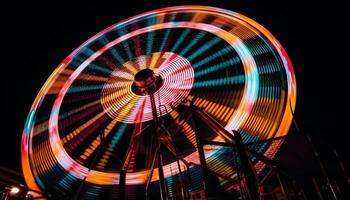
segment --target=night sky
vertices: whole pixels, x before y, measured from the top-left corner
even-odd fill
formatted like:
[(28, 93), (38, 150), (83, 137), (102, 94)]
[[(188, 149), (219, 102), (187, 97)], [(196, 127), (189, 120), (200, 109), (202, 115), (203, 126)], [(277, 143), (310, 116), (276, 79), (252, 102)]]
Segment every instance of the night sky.
[(143, 1), (136, 2), (128, 0), (126, 5), (97, 4), (93, 5), (83, 4), (79, 7), (72, 7), (65, 5), (47, 5), (45, 9), (40, 6), (31, 8), (24, 6), (13, 5), (8, 7), (9, 14), (1, 17), (2, 23), (1, 54), (1, 103), (2, 111), (0, 145), (0, 165), (21, 172), (20, 159), (20, 142), (25, 120), (36, 95), (49, 76), (60, 62), (70, 53), (81, 44), (101, 30), (121, 20), (149, 10), (173, 5), (194, 4), (210, 5), (225, 8), (245, 15), (257, 21), (269, 30), (285, 48), (294, 66), (297, 82), (297, 93), (296, 120), (300, 128), (314, 137), (320, 149), (328, 145), (337, 149), (342, 157), (349, 162), (349, 156), (345, 152), (347, 145), (346, 136), (348, 132), (346, 128), (348, 116), (346, 111), (348, 90), (345, 89), (347, 61), (348, 57), (342, 53), (341, 46), (345, 46), (346, 32), (340, 23), (346, 13), (341, 12), (339, 5), (318, 4), (306, 5), (292, 1), (278, 4), (246, 1), (225, 1), (217, 4), (218, 1), (187, 1), (183, 3), (176, 1), (147, 2)]

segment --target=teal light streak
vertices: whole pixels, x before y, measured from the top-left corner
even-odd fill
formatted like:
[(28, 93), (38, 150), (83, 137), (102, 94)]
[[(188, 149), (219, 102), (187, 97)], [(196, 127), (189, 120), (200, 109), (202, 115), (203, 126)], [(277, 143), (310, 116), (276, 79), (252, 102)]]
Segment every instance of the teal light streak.
[[(109, 69), (98, 65), (94, 64), (92, 62), (86, 67), (91, 68), (106, 74), (108, 75), (112, 73), (112, 70)], [(75, 56), (72, 62), (71, 63), (74, 67), (78, 67), (86, 60), (78, 56)], [(88, 53), (89, 51), (85, 51), (85, 53)], [(74, 59), (78, 60), (79, 61), (74, 61)], [(91, 51), (93, 50), (89, 50)]]
[(95, 51), (94, 51), (88, 47), (84, 47), (80, 52), (89, 57), (95, 53)]
[(90, 85), (88, 86), (74, 86), (69, 88), (68, 93), (77, 93), (86, 91), (99, 90), (103, 88), (103, 85)]
[(41, 180), (39, 176), (35, 175), (35, 180), (37, 184), (38, 184), (41, 189), (45, 190), (46, 188), (42, 181)]
[[(152, 48), (154, 40), (154, 31), (150, 31), (149, 33), (148, 31), (147, 38), (146, 55), (150, 55), (152, 52)], [(154, 25), (156, 22), (156, 16), (151, 16), (148, 20), (147, 25), (148, 23), (148, 26)]]
[(159, 49), (159, 52), (162, 52), (164, 49), (166, 42), (169, 38), (170, 30), (172, 29), (167, 29), (164, 35), (164, 37), (162, 41), (161, 45)]
[(195, 78), (208, 74), (213, 72), (218, 71), (227, 67), (233, 66), (239, 63), (240, 63), (240, 61), (239, 57), (235, 57), (225, 61), (212, 66), (204, 69), (200, 71), (195, 72), (194, 77), (195, 75)]
[[(121, 65), (126, 62), (124, 60), (116, 50), (114, 47), (112, 47), (108, 49), (108, 50), (116, 61), (120, 64), (118, 65)], [(101, 37), (101, 42), (105, 42), (107, 44), (111, 42), (106, 38), (104, 37)]]
[(262, 44), (250, 45), (253, 50), (252, 53), (253, 56), (255, 56), (270, 52), (273, 56), (275, 61), (274, 63), (263, 63), (257, 62), (257, 67), (261, 75), (262, 74), (267, 74), (277, 72), (281, 71), (280, 70), (279, 59), (275, 52), (271, 46), (272, 45), (263, 38), (260, 37), (258, 38), (262, 41), (258, 41), (263, 43)]
[(259, 74), (267, 74), (271, 73), (278, 72), (281, 70), (275, 65), (277, 64), (272, 63), (268, 63), (260, 65), (258, 64), (260, 64), (258, 61), (257, 65), (258, 65)]
[(25, 124), (25, 134), (28, 135), (29, 135), (34, 121), (33, 122), (36, 112), (34, 111), (30, 111), (27, 117)]
[(264, 98), (276, 99), (280, 98), (281, 94), (281, 92), (280, 92), (282, 88), (279, 86), (260, 86), (259, 89), (259, 97), (261, 98), (265, 97)]
[(127, 124), (125, 123), (123, 123), (114, 135), (114, 136), (111, 141), (108, 147), (108, 150), (112, 152), (113, 152), (115, 147), (118, 143), (123, 135), (127, 127)]
[(203, 31), (202, 31), (198, 33), (191, 41), (179, 54), (183, 56), (196, 44), (197, 44), (200, 39), (204, 37), (207, 33)]
[(172, 47), (171, 52), (175, 52), (176, 50), (188, 35), (190, 33), (191, 29), (185, 29), (177, 39), (177, 40), (174, 46)]
[[(165, 45), (168, 40), (170, 40), (169, 36), (170, 32), (170, 30), (172, 29), (168, 28), (165, 33), (163, 40), (159, 49), (159, 52), (162, 52), (164, 49)], [(172, 14), (169, 20), (170, 22), (174, 21), (175, 17), (174, 13), (173, 16)]]
[[(122, 44), (127, 54), (129, 60), (131, 60), (133, 57), (129, 46), (127, 42), (128, 41), (123, 41)], [(127, 30), (124, 28), (120, 28), (122, 29), (118, 29), (118, 31), (117, 31), (120, 36), (126, 35), (127, 34)]]
[(205, 58), (204, 59), (197, 62), (192, 65), (194, 69), (195, 69), (202, 66), (211, 61), (217, 58), (226, 54), (231, 51), (232, 51), (233, 47), (232, 46), (228, 46), (223, 49), (214, 53), (211, 55)]
[(186, 58), (190, 61), (191, 61), (197, 57), (201, 54), (209, 49), (220, 41), (221, 41), (221, 39), (217, 37), (216, 37), (212, 39), (193, 53), (188, 57)]
[[(271, 48), (267, 48), (263, 45), (258, 43), (259, 44), (253, 44), (249, 45), (250, 47), (251, 54), (254, 56), (260, 55), (268, 52), (271, 52), (272, 49)], [(267, 45), (266, 42), (265, 44)]]
[(173, 195), (172, 186), (174, 182), (173, 177), (174, 176), (168, 176), (170, 177), (166, 178), (167, 185), (169, 190), (169, 196), (172, 197)]
[(87, 191), (84, 194), (84, 199), (99, 199), (101, 191), (102, 191), (102, 187), (94, 186), (93, 187), (89, 187)]
[(193, 88), (205, 88), (210, 87), (223, 86), (240, 84), (244, 83), (245, 79), (245, 76), (243, 75), (237, 75), (237, 76), (222, 78), (209, 80), (203, 81), (198, 81), (193, 84)]
[(70, 174), (66, 174), (66, 176), (60, 180), (58, 184), (63, 188), (65, 189), (69, 189), (74, 182), (77, 181), (77, 178)]
[(113, 71), (107, 68), (103, 67), (100, 66), (92, 63), (91, 63), (86, 67), (91, 68), (104, 73), (108, 75), (110, 75)]
[(247, 143), (257, 141), (261, 140), (260, 139), (259, 137), (254, 135), (250, 133), (244, 132), (241, 130), (239, 130), (239, 132), (241, 135), (243, 142), (243, 143)]

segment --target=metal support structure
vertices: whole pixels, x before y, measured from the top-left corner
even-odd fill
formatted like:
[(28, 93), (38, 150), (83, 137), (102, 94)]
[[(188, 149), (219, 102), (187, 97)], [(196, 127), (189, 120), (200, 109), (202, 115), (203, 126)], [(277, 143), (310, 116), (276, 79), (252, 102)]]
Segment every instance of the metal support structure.
[(149, 95), (150, 97), (152, 109), (154, 124), (156, 137), (155, 138), (158, 151), (156, 155), (157, 164), (159, 177), (159, 182), (161, 199), (164, 200), (168, 198), (167, 193), (167, 188), (164, 177), (163, 167), (163, 163), (161, 150), (160, 135), (160, 130), (159, 119), (157, 115), (157, 110), (154, 97), (154, 95), (153, 93)]
[(167, 186), (164, 178), (163, 165), (163, 160), (161, 151), (159, 151), (158, 154), (157, 159), (158, 173), (159, 177), (160, 191), (161, 199), (163, 200), (168, 199), (168, 195)]
[(317, 198), (320, 200), (324, 200), (321, 190), (315, 178), (313, 178), (312, 181), (314, 188), (316, 191)]
[(176, 158), (177, 166), (179, 171), (179, 175), (181, 191), (181, 198), (179, 199), (186, 199), (187, 190), (186, 189), (183, 184), (184, 183), (184, 179), (180, 163), (180, 159), (187, 167), (188, 164), (186, 160), (180, 158), (178, 152), (177, 148), (174, 141), (171, 133), (163, 126), (162, 127), (166, 134), (166, 138), (168, 139), (170, 143), (167, 145), (166, 145), (167, 147), (170, 151), (175, 157)]
[(203, 188), (205, 192), (206, 196), (206, 197), (210, 198), (212, 194), (210, 190), (209, 183), (208, 175), (209, 175), (207, 166), (204, 152), (203, 147), (202, 141), (199, 135), (199, 131), (197, 125), (197, 121), (196, 112), (198, 108), (194, 106), (191, 103), (192, 115), (193, 124), (193, 128), (195, 131), (195, 137), (197, 145), (197, 149), (201, 166), (201, 173), (203, 181)]
[(327, 190), (331, 193), (332, 199), (336, 200), (341, 199), (341, 195), (336, 189), (332, 182), (326, 169), (319, 155), (319, 153), (315, 147), (313, 142), (310, 136), (306, 133), (302, 131), (301, 130), (296, 122), (294, 112), (292, 108), (292, 105), (291, 104), (289, 105), (292, 111), (292, 121), (297, 131), (297, 133), (301, 134), (305, 139), (306, 142), (311, 150), (316, 162), (317, 162), (320, 168), (321, 172), (322, 175), (326, 182), (326, 186)]
[(150, 188), (151, 181), (153, 174), (155, 166), (156, 160), (157, 162), (157, 157), (159, 149), (157, 148), (154, 155), (152, 162), (150, 171), (147, 179), (146, 186), (146, 199), (148, 200), (149, 198), (149, 186)]
[(330, 193), (332, 197), (332, 199), (336, 200), (340, 199), (338, 194), (332, 183), (331, 178), (330, 178), (322, 160), (320, 159), (318, 151), (317, 152), (316, 148), (315, 148), (310, 136), (304, 133), (305, 134), (303, 134), (313, 153), (314, 157), (316, 161), (319, 165), (321, 172), (326, 182), (326, 186)]
[[(163, 82), (162, 77), (158, 76), (154, 74), (153, 70), (147, 68), (140, 71), (135, 75), (133, 84), (131, 89), (135, 94), (145, 96), (149, 96), (150, 98), (151, 105), (154, 125), (155, 135), (154, 139), (156, 150), (154, 154), (154, 158), (152, 163), (151, 172), (147, 182), (146, 189), (146, 195), (148, 199), (148, 193), (150, 181), (153, 173), (154, 167), (154, 159), (156, 160), (159, 174), (160, 198), (163, 200), (168, 199), (167, 192), (167, 188), (164, 177), (163, 166), (162, 154), (161, 149), (160, 134), (161, 126), (157, 111), (157, 109), (155, 101), (154, 94), (161, 86)], [(152, 151), (153, 147), (149, 150)], [(150, 142), (153, 143), (153, 141)]]
[[(290, 175), (289, 175), (275, 162), (269, 158), (262, 154), (248, 147), (246, 149), (245, 147), (246, 154), (247, 153), (253, 156), (264, 163), (265, 164), (270, 167), (269, 171), (266, 175), (259, 183), (257, 182), (256, 181), (257, 185), (261, 185), (271, 174), (271, 173), (275, 173), (282, 189), (282, 191), (286, 199), (290, 199), (286, 190), (287, 188), (284, 181), (282, 180), (281, 175), (283, 175), (290, 178)], [(220, 146), (227, 147), (237, 147), (237, 144), (231, 143), (220, 142), (212, 141), (205, 141), (207, 140), (203, 141), (202, 140), (203, 144)], [(283, 139), (286, 137), (280, 137), (272, 139), (257, 141), (259, 142), (254, 142), (253, 144), (259, 144), (265, 142), (269, 142), (281, 139)], [(248, 143), (249, 145), (245, 144), (244, 145), (244, 146), (248, 146), (253, 143)]]
[(263, 178), (262, 177), (258, 184), (259, 186), (263, 185), (268, 178), (273, 174), (273, 169), (271, 168), (269, 168), (268, 172), (265, 174)]
[(284, 181), (282, 179), (279, 173), (278, 172), (276, 173), (278, 181), (280, 185), (281, 190), (283, 195), (286, 200), (289, 200), (290, 198), (288, 193), (287, 188)]
[[(88, 171), (90, 172), (91, 170), (95, 165), (97, 161), (98, 156), (101, 152), (104, 145), (104, 141), (105, 139), (104, 134), (102, 131), (99, 135), (100, 139), (100, 144), (97, 149), (97, 152), (96, 152), (90, 165), (89, 166)], [(86, 175), (82, 180), (82, 181), (79, 185), (77, 190), (74, 195), (73, 200), (77, 200), (80, 199), (80, 192), (84, 187), (86, 183)]]
[[(238, 156), (241, 162), (240, 168), (244, 178), (242, 182), (244, 186), (242, 189), (245, 193), (246, 198), (255, 200), (260, 198), (257, 178), (253, 167), (248, 156), (248, 153), (252, 155), (266, 164), (271, 167), (272, 171), (277, 172), (277, 178), (280, 184), (283, 193), (287, 200), (289, 198), (286, 190), (286, 186), (279, 174), (285, 174), (272, 160), (246, 147), (250, 145), (273, 141), (275, 140), (284, 138), (284, 136), (279, 138), (273, 138), (266, 140), (244, 144), (241, 136), (239, 132), (233, 130), (233, 134), (225, 129), (225, 128), (202, 109), (193, 105), (193, 101), (190, 101), (190, 106), (191, 114), (199, 158), (204, 191), (207, 198), (215, 197), (212, 191), (211, 191), (209, 179), (209, 170), (207, 166), (204, 149), (203, 148), (205, 144), (234, 147), (237, 148)], [(146, 188), (146, 198), (149, 198), (149, 188), (155, 165), (157, 165), (159, 174), (159, 181), (160, 197), (162, 200), (168, 198), (168, 194), (167, 185), (165, 181), (163, 169), (162, 148), (168, 148), (175, 157), (178, 165), (181, 185), (181, 199), (185, 198), (185, 190), (183, 186), (181, 166), (178, 160), (182, 160), (178, 155), (172, 136), (163, 125), (162, 121), (158, 116), (158, 112), (155, 100), (154, 93), (162, 86), (162, 77), (154, 75), (153, 71), (149, 69), (145, 69), (136, 74), (132, 89), (135, 94), (142, 95), (146, 95), (150, 97), (152, 110), (155, 134), (151, 142), (155, 144), (155, 149), (151, 148), (150, 153), (154, 152), (152, 163), (150, 174), (147, 181)], [(203, 121), (213, 131), (224, 139), (224, 142), (204, 141), (201, 138), (200, 132), (198, 128), (199, 120)], [(328, 179), (326, 183), (330, 183)], [(328, 186), (332, 189), (331, 185)]]
[(245, 179), (246, 188), (248, 195), (249, 199), (253, 200), (257, 200), (259, 199), (259, 195), (257, 185), (257, 181), (256, 176), (249, 159), (244, 146), (241, 136), (238, 131), (233, 131), (234, 133), (235, 140), (237, 147), (238, 155), (240, 159), (242, 167), (242, 169)]
[(349, 185), (350, 187), (350, 178), (345, 168), (344, 164), (342, 160), (338, 154), (338, 151), (337, 153), (336, 149), (331, 150), (333, 151), (333, 155), (334, 154), (340, 168), (343, 174), (345, 179), (346, 179), (348, 187)]
[(235, 139), (233, 135), (229, 132), (220, 124), (208, 114), (202, 109), (199, 108), (193, 105), (190, 106), (196, 111), (194, 114), (194, 116), (198, 117), (200, 119), (208, 125), (213, 131), (219, 135), (228, 143), (232, 143)]
[(248, 153), (261, 161), (272, 169), (272, 170), (282, 174), (287, 177), (290, 177), (277, 163), (264, 155), (248, 147), (249, 148), (246, 148), (247, 153)]
[[(218, 134), (224, 138), (228, 143), (220, 142), (216, 142), (206, 141), (207, 143), (211, 143), (215, 145), (226, 146), (236, 146), (238, 151), (238, 155), (240, 159), (245, 180), (245, 184), (247, 193), (247, 197), (252, 200), (256, 200), (259, 199), (259, 195), (257, 185), (258, 187), (256, 176), (247, 154), (246, 150), (239, 132), (234, 130), (233, 135), (230, 133), (223, 127), (214, 119), (204, 111), (191, 104), (192, 116), (195, 122), (197, 116), (203, 121), (212, 129)], [(196, 134), (196, 137), (198, 145), (198, 151), (201, 163), (204, 174), (203, 175), (204, 179), (208, 177), (208, 171), (205, 160), (202, 141), (198, 138), (198, 134)], [(196, 131), (197, 132), (196, 126), (194, 127)], [(206, 183), (207, 180), (203, 181)]]

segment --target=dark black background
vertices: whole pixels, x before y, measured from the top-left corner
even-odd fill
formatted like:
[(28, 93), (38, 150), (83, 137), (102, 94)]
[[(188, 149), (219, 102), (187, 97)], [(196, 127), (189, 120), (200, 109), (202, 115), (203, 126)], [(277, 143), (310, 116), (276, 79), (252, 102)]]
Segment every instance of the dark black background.
[(20, 144), (22, 131), (26, 117), (35, 98), (41, 87), (52, 72), (65, 57), (81, 44), (101, 30), (125, 18), (157, 8), (175, 5), (192, 4), (201, 4), (225, 8), (245, 15), (255, 20), (264, 26), (277, 38), (287, 51), (294, 66), (297, 82), (297, 96), (296, 119), (301, 129), (312, 135), (318, 143), (318, 148), (328, 145), (337, 149), (348, 166), (349, 157), (346, 152), (348, 131), (346, 127), (349, 113), (346, 111), (348, 95), (347, 83), (348, 52), (340, 47), (346, 48), (346, 38), (349, 37), (346, 30), (345, 15), (341, 5), (336, 5), (329, 2), (324, 3), (298, 2), (293, 1), (274, 3), (245, 1), (134, 1), (128, 0), (117, 4), (101, 3), (89, 4), (85, 2), (75, 6), (68, 4), (55, 5), (51, 4), (45, 5), (13, 5), (5, 6), (1, 19), (1, 50), (1, 117), (0, 154), (0, 165), (16, 170), (21, 172), (20, 161)]

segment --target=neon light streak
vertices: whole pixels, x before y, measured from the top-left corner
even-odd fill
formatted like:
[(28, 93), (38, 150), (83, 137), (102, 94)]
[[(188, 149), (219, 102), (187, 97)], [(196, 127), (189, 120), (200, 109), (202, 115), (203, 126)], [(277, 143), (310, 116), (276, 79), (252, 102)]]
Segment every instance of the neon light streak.
[[(114, 135), (111, 141), (108, 146), (108, 147), (100, 159), (97, 165), (99, 167), (101, 167), (105, 166), (112, 154), (115, 150), (115, 148), (123, 135), (124, 134), (127, 127), (127, 124), (122, 124), (115, 134)], [(114, 123), (118, 121), (116, 120), (114, 120)], [(109, 133), (111, 131), (107, 132)], [(108, 129), (110, 130), (112, 129)], [(105, 132), (106, 134), (106, 131)]]
[(115, 134), (111, 141), (111, 142), (108, 147), (108, 150), (113, 151), (114, 151), (115, 146), (116, 146), (125, 132), (127, 125), (128, 124), (122, 124)]
[(101, 85), (97, 85), (81, 86), (74, 86), (70, 87), (70, 88), (68, 92), (69, 93), (76, 93), (89, 91), (96, 90), (101, 90), (103, 87), (102, 83)]
[[(80, 155), (80, 158), (84, 159), (82, 160), (87, 160), (101, 143), (101, 137), (98, 135), (94, 140), (89, 146), (87, 149), (85, 149), (84, 153)], [(104, 138), (106, 138), (112, 130), (117, 123), (117, 120), (112, 120), (106, 127), (103, 134)]]
[(181, 35), (177, 38), (176, 42), (170, 51), (171, 52), (176, 52), (177, 49), (184, 40), (188, 35), (191, 31), (191, 29), (186, 29), (182, 31)]
[(207, 57), (193, 64), (193, 68), (195, 69), (204, 65), (209, 62), (226, 54), (233, 50), (232, 46), (226, 46), (226, 47), (216, 52), (215, 52)]
[[(115, 60), (113, 61), (117, 61), (119, 65), (121, 65), (125, 62), (124, 60), (117, 51), (114, 47), (110, 47), (108, 51), (109, 51)], [(102, 42), (103, 40), (103, 44), (106, 45), (111, 42), (107, 39), (108, 38), (102, 36), (101, 39)], [(107, 74), (109, 74), (113, 71), (111, 71)], [(104, 67), (103, 69), (105, 69)]]
[(189, 56), (188, 57), (187, 59), (190, 61), (191, 61), (197, 57), (201, 54), (206, 51), (212, 47), (220, 41), (221, 41), (221, 38), (216, 37), (212, 39), (204, 45), (194, 52)]
[(221, 70), (226, 68), (231, 67), (240, 63), (240, 59), (239, 57), (235, 57), (230, 59), (229, 59), (223, 62), (221, 62), (217, 64), (206, 68), (196, 72), (195, 74), (195, 78), (197, 78), (201, 76), (209, 74), (213, 72)]
[(170, 40), (171, 38), (169, 37), (170, 33), (170, 30), (172, 29), (167, 29), (165, 33), (161, 44), (159, 50), (159, 52), (163, 52), (165, 47), (168, 45), (166, 45)]
[[(81, 51), (80, 53), (81, 53), (88, 57), (94, 54), (96, 52), (88, 47), (84, 47)], [(81, 59), (83, 59), (78, 55), (80, 54), (76, 55)]]
[[(127, 53), (128, 59), (129, 60), (131, 60), (133, 57), (129, 46), (127, 40), (126, 40), (122, 42), (122, 44), (126, 53)], [(127, 30), (124, 28), (120, 28), (119, 30), (118, 28), (118, 32), (120, 36), (124, 36), (127, 35)]]
[[(154, 44), (153, 45), (154, 39), (154, 32), (151, 31), (147, 33), (147, 40), (146, 55), (150, 55), (152, 52), (152, 47)], [(156, 17), (155, 15), (150, 17), (149, 16), (148, 22), (148, 26), (153, 25), (154, 25), (156, 21)]]
[(245, 81), (245, 76), (243, 75), (239, 75), (235, 76), (226, 78), (221, 78), (209, 80), (203, 81), (199, 81), (194, 83), (193, 88), (204, 88), (222, 86), (232, 85), (243, 84)]
[[(195, 132), (189, 124), (183, 119), (181, 120), (175, 120), (175, 122), (179, 127), (180, 125), (181, 129), (185, 136), (192, 145), (197, 149), (197, 144), (195, 138)], [(179, 114), (175, 109), (174, 112), (171, 112), (170, 115), (173, 119), (177, 119), (176, 118)]]
[(179, 54), (181, 55), (185, 55), (189, 50), (191, 50), (192, 47), (197, 44), (199, 40), (203, 38), (207, 33), (203, 31), (200, 31), (191, 41)]

